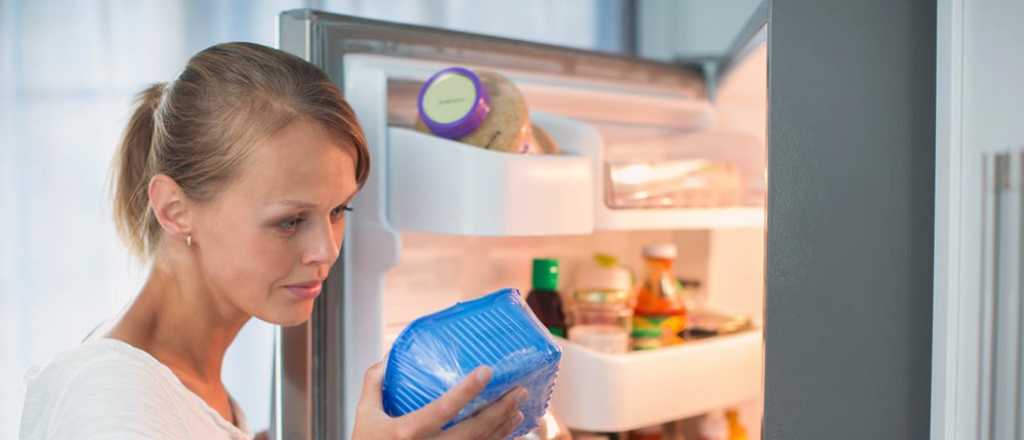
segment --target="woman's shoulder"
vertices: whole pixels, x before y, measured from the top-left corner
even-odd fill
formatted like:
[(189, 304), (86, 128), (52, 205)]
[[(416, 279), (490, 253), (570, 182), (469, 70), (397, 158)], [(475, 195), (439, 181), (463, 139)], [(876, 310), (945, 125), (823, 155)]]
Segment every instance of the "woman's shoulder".
[(168, 417), (174, 417), (174, 398), (165, 372), (160, 371), (154, 359), (146, 359), (147, 354), (123, 342), (99, 337), (56, 356), (44, 365), (29, 372), (26, 378), (26, 395), (22, 418), (21, 439), (39, 439), (80, 437), (84, 434), (111, 434), (137, 432), (144, 437), (164, 437), (162, 429), (179, 424), (168, 422)]
[(121, 388), (130, 387), (135, 391), (161, 391), (162, 373), (135, 352), (139, 350), (123, 342), (107, 338), (101, 338), (86, 342), (57, 355), (45, 364), (30, 371), (25, 378), (30, 390), (34, 388), (43, 391), (53, 388), (62, 390), (62, 394), (72, 391), (84, 391), (103, 392), (109, 387)]

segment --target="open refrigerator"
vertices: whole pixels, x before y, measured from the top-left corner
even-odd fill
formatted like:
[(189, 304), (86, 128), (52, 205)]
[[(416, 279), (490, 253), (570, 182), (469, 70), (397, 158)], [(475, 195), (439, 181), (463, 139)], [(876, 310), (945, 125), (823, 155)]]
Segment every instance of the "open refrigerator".
[[(615, 433), (676, 421), (727, 407), (739, 407), (751, 435), (759, 437), (762, 402), (766, 163), (767, 81), (767, 14), (764, 6), (755, 13), (726, 57), (697, 63), (668, 64), (575, 49), (301, 10), (282, 13), (279, 18), (279, 47), (319, 65), (340, 86), (364, 128), (372, 157), (371, 173), (348, 218), (344, 245), (308, 324), (276, 331), (271, 436), (281, 439), (350, 439), (364, 370), (384, 357), (394, 339), (412, 319), (505, 287), (530, 291), (530, 259), (547, 256), (561, 261), (560, 292), (572, 291), (577, 270), (596, 253), (611, 254), (637, 274), (644, 269), (640, 250), (645, 244), (674, 243), (679, 250), (675, 276), (700, 283), (694, 294), (709, 309), (750, 317), (752, 329), (649, 351), (608, 355), (562, 339), (563, 358), (550, 408), (564, 424), (575, 430)], [(434, 73), (451, 65), (496, 71), (511, 79), (527, 98), (532, 123), (548, 132), (562, 150), (560, 155), (520, 155), (475, 148), (414, 130), (418, 88)]]

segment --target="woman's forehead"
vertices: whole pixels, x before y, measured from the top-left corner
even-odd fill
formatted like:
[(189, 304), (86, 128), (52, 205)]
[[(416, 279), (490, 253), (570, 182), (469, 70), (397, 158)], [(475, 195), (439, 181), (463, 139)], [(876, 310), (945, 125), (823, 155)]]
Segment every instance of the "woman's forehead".
[(239, 182), (252, 196), (267, 199), (280, 199), (300, 201), (311, 201), (327, 198), (349, 197), (356, 189), (354, 152), (350, 146), (342, 145), (314, 122), (300, 120), (289, 125), (265, 141), (257, 144), (242, 169)]

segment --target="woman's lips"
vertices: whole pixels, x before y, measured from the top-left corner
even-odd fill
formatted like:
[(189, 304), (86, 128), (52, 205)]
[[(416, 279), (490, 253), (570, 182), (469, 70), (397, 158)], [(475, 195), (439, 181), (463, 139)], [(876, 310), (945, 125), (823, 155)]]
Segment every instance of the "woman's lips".
[(306, 300), (316, 298), (320, 293), (322, 286), (322, 281), (317, 280), (309, 282), (289, 285), (285, 286), (288, 291), (300, 299)]

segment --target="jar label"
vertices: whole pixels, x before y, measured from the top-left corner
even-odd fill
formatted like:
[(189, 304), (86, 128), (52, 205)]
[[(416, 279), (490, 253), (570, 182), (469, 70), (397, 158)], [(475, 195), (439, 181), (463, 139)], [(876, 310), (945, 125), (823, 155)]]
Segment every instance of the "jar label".
[(422, 102), (424, 111), (431, 120), (438, 123), (451, 123), (457, 121), (467, 115), (476, 103), (478, 99), (474, 85), (471, 79), (456, 73), (448, 73), (434, 80), (424, 93)]

